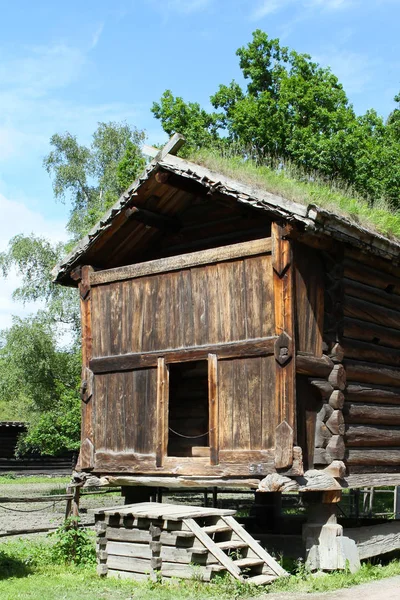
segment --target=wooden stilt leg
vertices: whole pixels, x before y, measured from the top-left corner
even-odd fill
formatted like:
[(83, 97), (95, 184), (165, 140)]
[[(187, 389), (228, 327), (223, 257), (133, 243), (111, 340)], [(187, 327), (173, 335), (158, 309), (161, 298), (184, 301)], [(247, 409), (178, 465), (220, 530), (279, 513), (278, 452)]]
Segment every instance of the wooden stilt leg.
[(337, 523), (336, 511), (341, 492), (309, 492), (303, 494), (303, 501), (307, 509), (307, 522), (303, 527), (302, 537), (305, 545), (306, 565), (312, 570), (323, 570), (328, 571), (342, 569), (346, 569), (348, 564), (351, 571), (355, 572), (360, 566), (358, 550), (354, 541), (344, 536), (342, 526)]

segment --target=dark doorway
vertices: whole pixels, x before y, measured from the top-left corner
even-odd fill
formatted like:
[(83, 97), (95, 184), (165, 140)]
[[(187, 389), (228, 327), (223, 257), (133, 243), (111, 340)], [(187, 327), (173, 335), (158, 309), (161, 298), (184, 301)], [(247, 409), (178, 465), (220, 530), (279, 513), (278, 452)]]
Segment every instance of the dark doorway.
[(209, 426), (208, 379), (208, 361), (196, 361), (184, 363), (173, 364), (169, 366), (169, 416), (168, 456), (178, 456), (193, 457), (206, 456), (209, 445), (209, 437), (208, 432)]

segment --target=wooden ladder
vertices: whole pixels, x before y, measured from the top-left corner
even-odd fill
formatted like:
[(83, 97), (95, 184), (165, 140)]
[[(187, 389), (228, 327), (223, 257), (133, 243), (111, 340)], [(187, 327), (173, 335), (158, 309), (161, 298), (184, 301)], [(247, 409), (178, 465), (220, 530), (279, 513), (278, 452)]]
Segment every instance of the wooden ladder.
[(237, 580), (258, 585), (264, 585), (270, 583), (279, 577), (287, 576), (287, 573), (265, 549), (231, 516), (210, 516), (201, 518), (184, 518), (183, 522), (185, 529), (191, 532), (197, 540), (219, 563), (214, 570), (220, 571), (222, 567), (231, 574)]

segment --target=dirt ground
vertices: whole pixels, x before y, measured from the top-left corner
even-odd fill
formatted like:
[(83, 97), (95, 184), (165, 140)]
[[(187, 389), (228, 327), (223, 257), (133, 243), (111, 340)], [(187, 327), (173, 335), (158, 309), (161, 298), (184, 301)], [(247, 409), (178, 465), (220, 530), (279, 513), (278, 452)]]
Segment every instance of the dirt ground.
[(357, 598), (364, 600), (400, 600), (400, 577), (385, 579), (345, 589), (337, 590), (333, 592), (312, 594), (271, 594), (263, 596), (263, 600), (353, 600)]
[[(65, 514), (66, 500), (56, 501), (51, 499), (52, 495), (65, 494), (67, 483), (54, 482), (51, 478), (43, 478), (43, 483), (33, 483), (25, 481), (21, 477), (21, 482), (9, 484), (0, 484), (0, 534), (6, 532), (10, 532), (25, 529), (57, 527), (62, 524)], [(100, 495), (81, 496), (80, 503), (80, 516), (82, 524), (89, 524), (94, 523), (93, 509), (119, 505), (125, 502), (119, 491)], [(165, 496), (162, 502), (184, 503), (188, 504), (201, 505), (203, 501), (203, 496), (200, 492), (187, 495)], [(240, 505), (251, 503), (252, 496), (236, 494), (234, 498), (220, 494), (218, 499), (226, 504), (226, 508), (236, 508)], [(10, 497), (29, 497), (49, 495), (49, 501), (41, 503), (30, 502), (26, 503), (2, 503), (1, 498)], [(211, 494), (208, 501), (211, 502)]]
[[(0, 533), (24, 529), (58, 527), (62, 522), (65, 516), (66, 500), (56, 501), (51, 499), (52, 495), (59, 494), (65, 494), (66, 483), (54, 483), (50, 477), (42, 483), (25, 483), (21, 478), (21, 483), (5, 484), (0, 484), (0, 498), (11, 497), (18, 497), (49, 496), (49, 502), (37, 503), (32, 502), (24, 503), (10, 503), (0, 502)], [(82, 523), (94, 523), (94, 516), (88, 509), (119, 505), (123, 503), (123, 498), (118, 494), (108, 494), (99, 496), (100, 495), (83, 496), (80, 503)]]
[[(41, 483), (26, 483), (22, 478), (20, 483), (6, 484), (0, 484), (0, 534), (25, 529), (56, 527), (62, 523), (65, 513), (66, 501), (52, 501), (52, 495), (65, 493), (66, 483), (54, 482), (51, 478), (47, 478)], [(365, 584), (351, 588), (338, 590), (334, 592), (311, 594), (269, 594), (261, 597), (267, 600), (354, 600), (355, 595), (365, 600), (400, 600), (400, 577), (396, 577)], [(82, 496), (80, 505), (82, 523), (89, 524), (94, 523), (93, 509), (123, 504), (124, 500), (119, 492), (103, 495)], [(10, 497), (30, 497), (36, 495), (45, 496), (49, 495), (49, 502), (41, 503), (3, 503), (1, 498)], [(165, 502), (171, 501), (175, 503), (180, 502), (184, 503), (197, 504), (201, 502), (202, 498), (199, 494), (192, 497), (182, 497), (164, 498)]]

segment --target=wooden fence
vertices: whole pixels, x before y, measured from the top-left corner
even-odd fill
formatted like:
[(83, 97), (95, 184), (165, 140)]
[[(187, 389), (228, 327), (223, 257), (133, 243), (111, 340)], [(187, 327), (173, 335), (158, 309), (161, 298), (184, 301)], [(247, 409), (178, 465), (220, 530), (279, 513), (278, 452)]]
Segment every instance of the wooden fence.
[[(400, 486), (393, 488), (368, 488), (351, 490), (340, 507), (344, 516), (357, 519), (364, 517), (387, 517), (400, 520)], [(89, 491), (84, 490), (79, 486), (69, 485), (65, 494), (41, 496), (9, 497), (0, 497), (0, 506), (9, 503), (45, 503), (52, 504), (65, 501), (66, 505), (65, 516), (79, 516), (79, 504), (82, 497), (120, 492), (121, 488), (98, 489)], [(204, 506), (218, 507), (218, 496), (219, 492), (216, 487), (193, 490), (189, 489), (173, 490), (173, 494), (186, 495), (202, 493)], [(53, 527), (41, 527), (20, 529), (16, 530), (0, 531), (0, 537), (44, 532), (57, 529), (57, 525)], [(283, 507), (301, 506), (300, 497), (296, 494), (282, 494)], [(151, 501), (162, 502), (164, 494), (170, 496), (171, 492), (164, 488), (154, 488)], [(379, 495), (393, 496), (386, 504), (387, 510), (380, 512), (374, 509), (374, 505), (379, 504)], [(222, 491), (223, 494), (249, 495), (254, 494), (254, 490), (231, 489)], [(86, 527), (94, 525), (94, 521), (83, 525)], [(295, 496), (299, 502), (294, 503)]]

